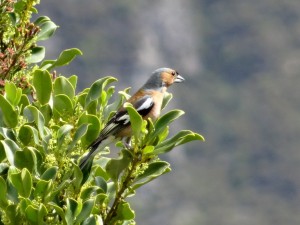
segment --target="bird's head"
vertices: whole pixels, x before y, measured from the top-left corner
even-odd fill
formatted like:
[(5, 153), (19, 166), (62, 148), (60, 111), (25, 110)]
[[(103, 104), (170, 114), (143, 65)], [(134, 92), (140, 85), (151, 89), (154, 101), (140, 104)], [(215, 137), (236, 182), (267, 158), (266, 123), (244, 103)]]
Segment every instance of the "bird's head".
[(176, 70), (168, 68), (159, 68), (153, 72), (151, 76), (145, 84), (144, 87), (146, 89), (160, 89), (164, 87), (166, 87), (166, 88), (170, 86), (174, 83), (179, 83), (184, 81), (185, 80)]

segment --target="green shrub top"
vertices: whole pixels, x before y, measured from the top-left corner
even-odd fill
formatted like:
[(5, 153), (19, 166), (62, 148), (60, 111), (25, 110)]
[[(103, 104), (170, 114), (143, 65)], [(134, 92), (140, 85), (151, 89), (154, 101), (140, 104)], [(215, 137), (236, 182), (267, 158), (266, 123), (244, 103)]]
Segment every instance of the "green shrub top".
[[(48, 17), (42, 16), (32, 23), (30, 22), (31, 14), (38, 12), (33, 6), (39, 2), (31, 0), (14, 1), (4, 0), (0, 2), (0, 65), (0, 135), (0, 224), (135, 224), (134, 220), (135, 214), (126, 199), (135, 194), (135, 190), (171, 170), (169, 162), (160, 160), (159, 156), (168, 152), (178, 146), (194, 140), (204, 141), (202, 136), (189, 130), (183, 130), (169, 138), (169, 124), (185, 113), (180, 110), (172, 110), (164, 114), (156, 121), (144, 121), (131, 104), (126, 104), (133, 130), (130, 149), (121, 142), (115, 143), (120, 155), (115, 159), (111, 154), (108, 146), (95, 158), (91, 171), (81, 171), (78, 166), (78, 160), (86, 151), (89, 144), (96, 139), (101, 129), (114, 113), (129, 97), (128, 89), (115, 93), (115, 87), (111, 85), (118, 80), (112, 76), (104, 77), (94, 82), (91, 87), (76, 93), (77, 76), (57, 76), (53, 69), (67, 65), (77, 56), (83, 54), (76, 48), (63, 51), (56, 60), (44, 60), (45, 48), (37, 45), (38, 41), (45, 40), (52, 36), (57, 27)], [(172, 94), (167, 94), (164, 100), (163, 107), (171, 100)]]

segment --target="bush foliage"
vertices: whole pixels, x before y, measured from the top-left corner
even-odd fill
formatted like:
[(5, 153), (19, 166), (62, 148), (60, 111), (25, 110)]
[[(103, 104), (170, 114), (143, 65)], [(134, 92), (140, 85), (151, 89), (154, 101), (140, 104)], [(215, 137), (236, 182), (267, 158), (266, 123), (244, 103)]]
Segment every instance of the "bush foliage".
[[(81, 171), (77, 163), (89, 144), (96, 139), (101, 129), (114, 113), (129, 98), (129, 89), (118, 92), (112, 101), (115, 89), (112, 83), (118, 81), (113, 77), (104, 77), (94, 82), (90, 87), (76, 94), (77, 76), (57, 76), (54, 69), (58, 67), (67, 65), (78, 55), (83, 54), (76, 48), (63, 51), (56, 60), (44, 60), (45, 48), (37, 45), (41, 41), (50, 38), (58, 27), (48, 17), (42, 16), (32, 23), (30, 21), (32, 13), (38, 13), (34, 7), (38, 2), (34, 0), (0, 0), (0, 7), (0, 49), (0, 83), (1, 87), (0, 104), (0, 224), (135, 224), (134, 220), (135, 214), (126, 199), (135, 194), (135, 190), (171, 170), (169, 162), (158, 159), (160, 155), (168, 152), (177, 146), (196, 140), (204, 140), (202, 136), (189, 130), (183, 130), (169, 138), (169, 125), (184, 113), (180, 110), (171, 110), (155, 121), (144, 121), (132, 106), (126, 102), (125, 106), (128, 111), (133, 130), (130, 147), (121, 142), (115, 143), (119, 153), (117, 158), (113, 157), (108, 146), (95, 159), (91, 171)], [(164, 106), (171, 100), (172, 96), (167, 94), (164, 101)]]

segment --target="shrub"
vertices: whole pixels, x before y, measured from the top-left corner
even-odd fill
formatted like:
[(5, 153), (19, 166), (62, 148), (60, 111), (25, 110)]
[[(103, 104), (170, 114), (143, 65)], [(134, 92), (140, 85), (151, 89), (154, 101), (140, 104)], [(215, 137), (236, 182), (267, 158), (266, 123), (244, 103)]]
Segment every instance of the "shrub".
[[(169, 138), (169, 125), (184, 113), (180, 110), (171, 110), (155, 121), (144, 121), (130, 104), (126, 104), (133, 130), (130, 149), (121, 142), (116, 143), (120, 155), (115, 159), (107, 146), (95, 159), (91, 171), (81, 171), (78, 166), (78, 159), (85, 152), (88, 145), (96, 138), (104, 125), (129, 96), (127, 89), (118, 93), (116, 99), (112, 101), (115, 89), (112, 83), (118, 81), (113, 77), (104, 77), (94, 82), (90, 87), (76, 94), (77, 76), (57, 76), (53, 69), (69, 64), (81, 52), (77, 49), (64, 50), (56, 60), (44, 60), (45, 48), (37, 46), (37, 42), (47, 39), (52, 36), (57, 27), (48, 17), (42, 16), (32, 23), (30, 21), (32, 13), (38, 13), (34, 7), (38, 2), (34, 0), (22, 0), (15, 2), (11, 0), (1, 0), (0, 5), (1, 14), (0, 21), (0, 51), (0, 83), (1, 87), (0, 102), (0, 208), (1, 224), (135, 224), (134, 220), (135, 214), (126, 199), (135, 194), (135, 190), (171, 170), (169, 162), (160, 160), (159, 156), (168, 152), (177, 146), (196, 140), (203, 140), (203, 136), (188, 130), (183, 130)], [(172, 96), (167, 94), (164, 101), (164, 106), (171, 100)]]

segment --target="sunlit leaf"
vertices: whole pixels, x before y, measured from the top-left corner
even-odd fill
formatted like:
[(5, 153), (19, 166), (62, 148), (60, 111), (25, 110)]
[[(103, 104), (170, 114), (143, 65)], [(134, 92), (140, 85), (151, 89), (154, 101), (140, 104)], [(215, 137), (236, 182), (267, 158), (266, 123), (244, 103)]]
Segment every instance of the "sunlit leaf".
[(47, 209), (46, 208), (43, 204), (39, 204), (38, 208), (37, 206), (30, 205), (26, 208), (25, 213), (27, 220), (31, 223), (29, 224), (34, 224), (38, 225), (39, 224), (43, 224), (44, 222), (44, 217), (45, 217), (47, 213)]
[(154, 149), (153, 154), (162, 154), (167, 152), (171, 150), (177, 146), (184, 144), (188, 142), (195, 141), (205, 141), (204, 137), (199, 134), (193, 132), (189, 130), (182, 130), (174, 136), (160, 143), (156, 146), (155, 147), (155, 151)]
[(68, 124), (66, 124), (61, 127), (59, 129), (57, 133), (57, 147), (60, 148), (63, 143), (63, 142), (65, 138), (70, 132), (73, 128), (73, 126)]
[(75, 94), (75, 90), (73, 86), (70, 81), (66, 78), (62, 76), (61, 76), (57, 78), (56, 78), (54, 82), (53, 88), (54, 92), (54, 96), (55, 95), (63, 94), (68, 96), (71, 100), (73, 99)]
[(36, 185), (35, 188), (33, 195), (36, 197), (34, 198), (39, 198), (43, 200), (43, 202), (47, 202), (45, 201), (49, 199), (46, 198), (49, 197), (50, 194), (53, 189), (53, 184), (52, 180), (47, 180), (49, 181), (43, 180), (39, 180)]
[(93, 199), (89, 199), (87, 200), (83, 203), (81, 212), (80, 213), (77, 217), (74, 223), (77, 224), (79, 224), (87, 218), (91, 213), (95, 203), (95, 200)]
[(110, 175), (111, 179), (115, 182), (117, 182), (120, 175), (124, 170), (126, 168), (127, 168), (131, 161), (132, 157), (131, 153), (127, 150), (123, 149), (120, 154), (120, 157), (116, 159), (112, 159), (107, 163), (106, 168), (107, 173)]
[(68, 146), (67, 152), (71, 151), (72, 149), (81, 138), (87, 133), (89, 124), (81, 124), (76, 130), (71, 142)]
[(69, 64), (77, 55), (82, 55), (82, 53), (79, 49), (75, 48), (71, 48), (71, 49), (64, 50), (59, 56), (53, 63), (52, 65), (48, 67), (48, 70), (50, 70), (56, 67), (64, 66)]
[(39, 23), (40, 31), (37, 36), (37, 41), (46, 40), (50, 38), (54, 33), (55, 31), (58, 27), (55, 23), (50, 20), (41, 20)]
[(4, 208), (8, 205), (7, 198), (7, 186), (5, 181), (0, 175), (0, 191), (1, 189), (0, 194), (0, 208)]
[(150, 144), (152, 144), (151, 141), (152, 141), (162, 133), (163, 133), (168, 125), (172, 122), (179, 117), (185, 113), (181, 110), (171, 110), (164, 115), (159, 118), (155, 124), (155, 130), (150, 135)]
[(8, 127), (13, 128), (17, 126), (18, 122), (18, 114), (11, 104), (5, 99), (3, 95), (0, 95), (0, 110), (2, 115), (0, 118), (0, 120), (3, 120), (3, 123)]
[(140, 136), (141, 132), (143, 128), (143, 122), (144, 122), (142, 117), (141, 116), (131, 104), (126, 102), (124, 105), (130, 117), (131, 129), (132, 127), (133, 135), (136, 137), (137, 141)]
[(74, 90), (76, 90), (77, 82), (78, 77), (75, 75), (71, 75), (73, 76), (68, 77), (68, 81), (72, 84)]
[(34, 106), (28, 105), (30, 106), (25, 107), (23, 111), (23, 114), (24, 116), (28, 121), (30, 123), (34, 122), (36, 125), (38, 129), (39, 133), (42, 138), (44, 138), (46, 134), (44, 133), (45, 129), (44, 124), (45, 126), (45, 121), (43, 116), (41, 112), (36, 108)]
[(30, 64), (31, 63), (36, 63), (40, 62), (44, 59), (45, 55), (45, 47), (41, 46), (36, 46), (38, 47), (34, 47), (31, 49), (31, 53), (27, 59), (26, 57), (26, 62)]
[(14, 83), (10, 82), (6, 82), (5, 85), (5, 96), (8, 101), (14, 106), (17, 106), (20, 100), (22, 95), (22, 91), (21, 89), (16, 87)]
[(38, 131), (33, 127), (29, 125), (22, 125), (19, 131), (18, 137), (22, 143), (23, 144), (26, 146), (32, 143), (33, 145), (33, 143), (37, 145), (39, 144), (39, 140)]
[(13, 141), (9, 139), (4, 139), (6, 140), (1, 140), (0, 143), (2, 144), (2, 148), (3, 148), (6, 154), (6, 157), (10, 164), (10, 165), (14, 165), (14, 160), (15, 152), (19, 150), (20, 150), (20, 149), (17, 144)]
[(24, 148), (23, 150), (19, 150), (15, 152), (14, 161), (15, 166), (20, 169), (26, 168), (32, 173), (36, 168), (37, 160), (34, 152), (29, 148)]
[(100, 79), (94, 82), (89, 90), (89, 91), (86, 97), (85, 102), (85, 107), (89, 107), (88, 106), (91, 102), (100, 98), (103, 88), (107, 85), (115, 81), (117, 81), (117, 79), (113, 77), (109, 77), (109, 76)]
[(25, 168), (20, 172), (18, 173), (14, 173), (10, 174), (10, 179), (13, 185), (17, 190), (20, 195), (25, 198), (28, 198), (30, 195), (32, 187), (32, 179), (29, 171)]
[(83, 135), (81, 139), (82, 145), (83, 147), (87, 147), (93, 141), (98, 137), (100, 130), (100, 122), (97, 116), (92, 115), (88, 114), (82, 114), (79, 119), (78, 121), (78, 125), (76, 126), (80, 126), (83, 124), (89, 124), (88, 129), (85, 135)]
[(164, 161), (155, 161), (157, 162), (150, 163), (145, 171), (136, 178), (134, 184), (132, 188), (135, 189), (136, 189), (145, 184), (167, 172), (171, 171), (169, 163)]
[(74, 224), (75, 216), (76, 218), (76, 213), (78, 205), (77, 201), (73, 199), (69, 198), (68, 200), (67, 198), (67, 206), (65, 214), (65, 216), (67, 224)]
[(129, 203), (125, 202), (124, 202), (120, 204), (119, 205), (117, 209), (117, 213), (116, 218), (120, 220), (131, 220), (135, 218), (135, 214), (133, 210), (130, 207)]
[(69, 116), (73, 114), (73, 104), (71, 100), (67, 95), (63, 94), (59, 94), (59, 95), (54, 96), (53, 100), (54, 112), (56, 112), (60, 115), (58, 117), (60, 116), (65, 117)]
[(55, 203), (53, 202), (49, 202), (48, 205), (52, 207), (53, 207), (53, 208), (55, 211), (60, 217), (64, 225), (68, 223), (67, 222), (65, 218), (65, 213), (63, 209)]
[(33, 74), (33, 85), (35, 89), (36, 93), (37, 100), (43, 105), (49, 102), (52, 90), (52, 82), (51, 77), (48, 71), (46, 70), (35, 70)]
[(41, 179), (46, 181), (50, 180), (54, 180), (56, 178), (57, 170), (58, 172), (58, 167), (54, 166), (49, 168), (42, 174)]
[(167, 92), (166, 92), (164, 96), (164, 97), (161, 109), (164, 109), (168, 104), (173, 97), (173, 95), (171, 93)]

